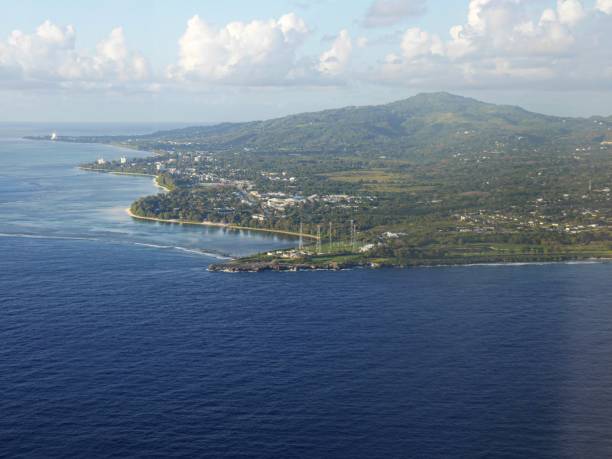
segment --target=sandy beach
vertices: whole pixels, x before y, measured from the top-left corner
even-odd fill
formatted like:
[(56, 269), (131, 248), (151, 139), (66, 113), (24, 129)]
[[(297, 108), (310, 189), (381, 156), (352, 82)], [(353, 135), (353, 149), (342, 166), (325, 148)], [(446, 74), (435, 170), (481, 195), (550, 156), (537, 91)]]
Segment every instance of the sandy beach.
[(302, 234), (295, 232), (250, 227), (246, 227), (222, 223), (201, 221), (203, 222), (186, 221), (175, 219), (164, 219), (153, 217), (147, 217), (136, 215), (127, 207), (126, 212), (132, 218), (163, 223), (190, 225), (206, 226), (224, 228), (234, 230), (253, 231), (276, 234), (291, 236), (296, 238), (300, 237), (317, 240), (316, 236), (308, 234)]
[[(187, 221), (140, 216), (133, 214), (128, 207), (126, 211), (130, 217), (137, 219), (164, 223), (190, 225), (207, 226), (223, 228), (234, 230), (254, 231), (273, 234), (285, 235), (298, 238), (301, 237), (313, 240), (317, 240), (317, 236), (308, 234), (288, 231), (241, 226), (214, 222), (204, 222)], [(153, 177), (153, 181), (155, 186), (162, 189), (167, 192), (172, 191), (158, 182), (159, 176), (149, 174), (122, 172), (100, 170), (92, 168), (80, 167), (81, 170), (120, 175), (146, 176)]]
[(172, 191), (167, 187), (164, 186), (159, 183), (159, 176), (155, 176), (155, 177), (153, 180), (154, 184), (157, 188), (161, 188), (163, 190), (167, 192), (168, 192)]

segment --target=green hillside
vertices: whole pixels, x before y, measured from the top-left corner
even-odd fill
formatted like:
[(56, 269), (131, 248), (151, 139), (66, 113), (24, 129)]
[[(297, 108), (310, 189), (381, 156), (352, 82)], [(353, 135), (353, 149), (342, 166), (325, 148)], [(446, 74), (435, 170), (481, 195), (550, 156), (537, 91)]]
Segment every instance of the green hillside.
[(255, 150), (267, 150), (321, 152), (345, 152), (369, 155), (380, 154), (404, 157), (444, 156), (463, 148), (478, 148), (496, 142), (517, 144), (524, 143), (535, 146), (567, 144), (598, 143), (612, 125), (610, 119), (601, 121), (604, 125), (585, 119), (561, 118), (532, 113), (517, 107), (495, 105), (445, 93), (420, 94), (419, 96), (386, 105), (347, 108), (295, 115), (267, 121), (190, 128), (156, 133), (141, 140), (169, 140), (183, 142), (196, 142), (213, 149), (249, 148)]
[(612, 128), (612, 118), (564, 118), (536, 114), (515, 106), (502, 106), (444, 93), (419, 94), (408, 99), (380, 106), (349, 107), (312, 113), (299, 114), (271, 120), (242, 123), (227, 123), (211, 126), (198, 126), (175, 130), (157, 132), (146, 136), (122, 137), (62, 138), (66, 140), (104, 142), (132, 142), (142, 148), (153, 149), (160, 144), (177, 143), (207, 150), (248, 150), (256, 152), (279, 153), (293, 152), (310, 154), (329, 153), (368, 157), (384, 156), (416, 160), (438, 159), (448, 157), (455, 153), (479, 151), (496, 148), (513, 149), (555, 147), (567, 149), (598, 144), (608, 138)]

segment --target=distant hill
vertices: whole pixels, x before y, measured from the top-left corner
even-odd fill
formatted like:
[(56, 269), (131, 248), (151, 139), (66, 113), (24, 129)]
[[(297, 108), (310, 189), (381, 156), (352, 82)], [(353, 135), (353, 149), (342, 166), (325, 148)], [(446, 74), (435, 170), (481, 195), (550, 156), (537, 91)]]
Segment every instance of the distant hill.
[[(131, 137), (132, 141), (152, 146), (157, 142), (189, 143), (210, 150), (230, 150), (234, 149), (271, 152), (329, 153), (372, 156), (379, 155), (416, 159), (441, 158), (457, 152), (491, 149), (497, 146), (571, 148), (581, 145), (593, 145), (604, 141), (612, 128), (612, 118), (564, 118), (533, 113), (518, 107), (491, 104), (446, 93), (427, 93), (385, 105), (345, 108), (293, 115), (271, 120), (240, 123), (226, 123), (210, 126), (197, 126), (174, 130), (157, 132), (149, 135)], [(89, 141), (125, 140), (125, 138), (89, 138)]]

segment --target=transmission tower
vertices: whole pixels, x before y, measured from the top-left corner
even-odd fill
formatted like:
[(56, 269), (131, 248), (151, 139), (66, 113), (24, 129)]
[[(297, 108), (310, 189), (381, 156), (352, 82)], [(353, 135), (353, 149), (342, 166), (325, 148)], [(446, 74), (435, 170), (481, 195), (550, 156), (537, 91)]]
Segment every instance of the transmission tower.
[(317, 227), (317, 247), (316, 245), (317, 254), (319, 254), (322, 252), (321, 245), (321, 226), (320, 223)]
[(303, 224), (304, 223), (300, 222), (300, 228), (299, 245), (299, 249), (302, 250), (303, 248)]

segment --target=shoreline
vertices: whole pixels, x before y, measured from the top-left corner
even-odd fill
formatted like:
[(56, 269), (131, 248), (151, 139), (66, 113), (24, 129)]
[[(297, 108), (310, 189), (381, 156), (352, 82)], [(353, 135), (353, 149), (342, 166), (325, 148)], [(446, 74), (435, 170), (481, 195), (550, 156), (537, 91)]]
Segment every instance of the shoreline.
[(113, 175), (126, 176), (153, 177), (153, 181), (155, 186), (162, 189), (167, 192), (171, 191), (170, 189), (164, 186), (159, 183), (159, 175), (140, 173), (121, 172), (115, 171), (109, 171), (101, 170), (79, 166), (79, 169), (84, 171), (91, 172), (95, 172)]
[(241, 226), (223, 223), (211, 222), (204, 221), (200, 222), (174, 219), (163, 219), (155, 217), (150, 217), (140, 216), (133, 213), (130, 208), (126, 208), (126, 213), (132, 218), (141, 220), (172, 224), (189, 225), (214, 227), (242, 231), (253, 231), (274, 234), (285, 235), (297, 238), (302, 237), (317, 240), (317, 237), (312, 235), (288, 231)]
[(171, 189), (159, 183), (159, 175), (156, 175), (153, 181), (155, 186), (159, 188), (160, 188), (166, 192), (170, 192), (171, 190)]
[[(239, 258), (233, 259), (228, 263), (212, 264), (208, 267), (208, 271), (221, 272), (249, 272), (278, 271), (282, 272), (293, 271), (340, 271), (356, 269), (385, 269), (430, 268), (453, 267), (488, 266), (521, 266), (578, 263), (612, 263), (612, 258), (605, 256), (599, 256), (593, 254), (589, 256), (574, 255), (560, 260), (529, 260), (501, 261), (491, 260), (459, 262), (452, 262), (448, 260), (439, 260), (425, 261), (413, 264), (390, 264), (374, 262), (363, 263), (341, 262), (333, 261), (323, 264), (306, 261), (302, 263), (287, 263), (279, 260), (269, 261), (253, 261)], [(289, 231), (241, 226), (232, 224), (208, 221), (193, 221), (142, 216), (134, 214), (129, 207), (124, 210), (132, 218), (138, 220), (169, 224), (216, 227), (236, 231), (249, 231), (272, 234), (283, 235), (293, 238), (306, 238), (316, 242), (319, 238), (315, 235)], [(159, 183), (159, 175), (132, 172), (110, 171), (78, 166), (83, 171), (131, 176), (153, 177), (153, 184), (165, 192), (172, 191)]]
[(152, 177), (157, 178), (157, 175), (141, 173), (128, 172), (110, 171), (80, 166), (78, 166), (78, 169), (89, 172), (94, 172), (108, 174), (112, 175), (131, 176)]
[(515, 267), (584, 264), (612, 264), (612, 257), (590, 257), (582, 258), (570, 258), (566, 260), (546, 261), (527, 261), (497, 262), (491, 261), (479, 263), (420, 263), (412, 265), (396, 265), (390, 264), (376, 265), (372, 263), (358, 264), (340, 264), (330, 263), (323, 265), (314, 264), (307, 261), (295, 264), (279, 262), (253, 262), (236, 259), (227, 263), (210, 264), (207, 271), (221, 273), (246, 273), (275, 272), (304, 272), (325, 271), (340, 272), (360, 269), (367, 270), (377, 270), (451, 268), (488, 267)]
[[(147, 221), (151, 221), (161, 223), (188, 225), (206, 226), (222, 228), (240, 231), (251, 231), (289, 236), (297, 238), (301, 237), (317, 241), (317, 236), (304, 233), (270, 229), (250, 227), (221, 223), (211, 222), (203, 222), (187, 221), (175, 219), (164, 219), (153, 217), (146, 217), (137, 215), (132, 212), (130, 208), (125, 208), (126, 212), (131, 218)], [(84, 171), (126, 176), (154, 177), (154, 186), (163, 189), (166, 193), (172, 190), (158, 183), (159, 175), (140, 173), (123, 172), (115, 171), (108, 171), (79, 166), (78, 168)]]

